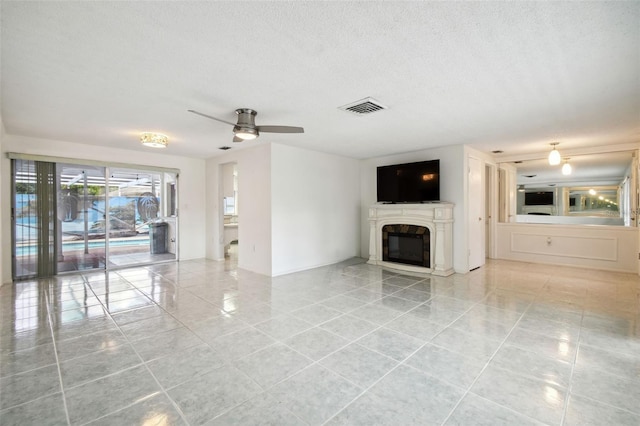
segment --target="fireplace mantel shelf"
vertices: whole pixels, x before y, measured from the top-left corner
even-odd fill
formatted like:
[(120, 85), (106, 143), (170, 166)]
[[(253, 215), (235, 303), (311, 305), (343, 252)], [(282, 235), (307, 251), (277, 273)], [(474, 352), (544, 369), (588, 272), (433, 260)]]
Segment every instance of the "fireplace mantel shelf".
[[(436, 203), (414, 204), (375, 204), (369, 208), (370, 236), (370, 244), (369, 249), (370, 257), (368, 263), (409, 272), (429, 273), (440, 276), (447, 276), (453, 274), (453, 203), (444, 202)], [(416, 225), (427, 227), (431, 235), (431, 268), (410, 265), (399, 263), (384, 261), (382, 250), (382, 227), (392, 224)]]

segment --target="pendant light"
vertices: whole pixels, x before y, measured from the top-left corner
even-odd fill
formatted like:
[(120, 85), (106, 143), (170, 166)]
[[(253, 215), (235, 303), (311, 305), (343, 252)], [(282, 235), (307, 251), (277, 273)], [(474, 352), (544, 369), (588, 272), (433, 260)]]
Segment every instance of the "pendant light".
[(572, 167), (568, 162), (568, 160), (571, 158), (565, 158), (564, 161), (564, 163), (562, 167), (562, 174), (565, 175), (570, 175), (572, 172)]
[(561, 156), (559, 152), (557, 151), (556, 146), (560, 143), (551, 143), (550, 146), (551, 144), (553, 148), (552, 150), (549, 154), (548, 159), (549, 165), (559, 165), (561, 161)]

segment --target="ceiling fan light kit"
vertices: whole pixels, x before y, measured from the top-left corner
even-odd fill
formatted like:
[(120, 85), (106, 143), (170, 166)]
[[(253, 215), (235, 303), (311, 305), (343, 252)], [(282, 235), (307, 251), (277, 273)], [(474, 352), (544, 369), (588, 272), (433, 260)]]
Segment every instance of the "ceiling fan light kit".
[(258, 131), (255, 129), (250, 128), (235, 126), (233, 130), (234, 133), (237, 138), (244, 140), (249, 140), (256, 139), (259, 135)]
[(287, 126), (275, 126), (271, 125), (265, 126), (257, 126), (255, 123), (255, 116), (257, 115), (257, 111), (247, 108), (240, 108), (235, 111), (238, 117), (237, 119), (237, 123), (233, 123), (193, 110), (188, 110), (188, 112), (208, 118), (217, 121), (234, 126), (233, 129), (234, 135), (233, 142), (241, 142), (245, 140), (252, 140), (257, 138), (260, 134), (260, 132), (279, 133), (304, 133), (304, 129), (301, 127)]

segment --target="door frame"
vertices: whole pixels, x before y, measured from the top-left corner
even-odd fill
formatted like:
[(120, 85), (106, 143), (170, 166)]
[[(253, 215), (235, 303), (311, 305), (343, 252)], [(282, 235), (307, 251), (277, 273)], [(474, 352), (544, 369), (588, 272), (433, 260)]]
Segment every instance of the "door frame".
[[(485, 160), (476, 156), (469, 155), (467, 159), (467, 235), (468, 261), (468, 270), (476, 269), (484, 265), (486, 256), (485, 249), (485, 241), (486, 237), (485, 232), (485, 214), (486, 210), (485, 187)], [(480, 182), (480, 191), (475, 191), (470, 187), (472, 170), (471, 165), (471, 160), (478, 162), (478, 171)], [(481, 244), (477, 247), (483, 252), (481, 256), (472, 250), (472, 240), (471, 242), (472, 229), (479, 231), (479, 235), (483, 236)], [(477, 210), (475, 204), (471, 202), (472, 196), (479, 196), (478, 202), (482, 205)], [(472, 255), (478, 255), (478, 264), (471, 264)], [(481, 215), (476, 221), (476, 212)]]
[(485, 254), (486, 258), (494, 259), (497, 257), (496, 236), (498, 207), (498, 173), (497, 164), (485, 162), (485, 211), (489, 214), (485, 219), (487, 223), (487, 231), (485, 237), (488, 249)]

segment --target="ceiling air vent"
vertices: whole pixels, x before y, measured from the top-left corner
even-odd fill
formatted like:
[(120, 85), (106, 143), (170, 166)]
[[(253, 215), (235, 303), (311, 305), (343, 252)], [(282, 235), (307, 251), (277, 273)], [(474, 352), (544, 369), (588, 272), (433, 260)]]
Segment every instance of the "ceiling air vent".
[(228, 146), (227, 146), (223, 146), (218, 148), (221, 150), (228, 150), (232, 148)]
[(339, 109), (359, 115), (369, 114), (380, 110), (387, 109), (387, 107), (381, 104), (376, 100), (372, 98), (366, 98), (361, 100), (339, 107)]

